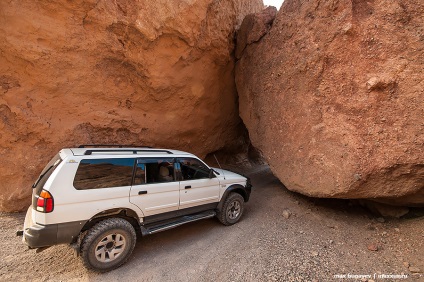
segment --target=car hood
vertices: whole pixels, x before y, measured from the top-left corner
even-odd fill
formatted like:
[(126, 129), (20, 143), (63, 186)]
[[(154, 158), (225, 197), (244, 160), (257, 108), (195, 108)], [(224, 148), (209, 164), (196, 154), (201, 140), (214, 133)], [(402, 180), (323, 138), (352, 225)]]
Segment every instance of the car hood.
[(218, 168), (213, 168), (215, 171), (219, 173), (219, 175), (217, 175), (217, 178), (222, 182), (242, 182), (247, 180), (247, 178), (239, 174), (226, 170), (225, 170)]

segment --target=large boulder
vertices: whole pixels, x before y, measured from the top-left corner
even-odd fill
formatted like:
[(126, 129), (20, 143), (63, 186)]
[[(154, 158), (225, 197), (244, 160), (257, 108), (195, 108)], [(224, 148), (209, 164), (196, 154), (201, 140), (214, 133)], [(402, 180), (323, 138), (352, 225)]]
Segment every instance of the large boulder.
[(285, 0), (269, 32), (258, 41), (245, 47), (241, 58), (236, 64), (236, 83), (239, 96), (241, 116), (248, 129), (252, 143), (262, 152), (274, 173), (289, 189), (309, 196), (343, 198), (363, 198), (394, 205), (424, 206), (424, 2), (419, 0), (393, 1), (376, 0), (372, 1), (313, 1)]
[(37, 1), (0, 1), (0, 211), (22, 210), (30, 203), (31, 185), (47, 161), (62, 148), (85, 143), (134, 144), (176, 148), (190, 151), (202, 157), (238, 140), (240, 122), (234, 78), (234, 32), (246, 14), (259, 11), (263, 8), (262, 0), (179, 0), (139, 1), (121, 0)]

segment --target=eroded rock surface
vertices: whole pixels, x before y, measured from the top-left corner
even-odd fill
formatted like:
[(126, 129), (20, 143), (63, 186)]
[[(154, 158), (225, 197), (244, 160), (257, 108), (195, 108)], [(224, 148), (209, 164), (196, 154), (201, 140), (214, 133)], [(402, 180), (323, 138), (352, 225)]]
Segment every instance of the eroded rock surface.
[(424, 3), (418, 0), (398, 1), (311, 1), (285, 0), (269, 32), (258, 42), (247, 46), (236, 66), (236, 83), (240, 98), (240, 114), (248, 129), (252, 144), (262, 151), (276, 176), (291, 190), (315, 197), (365, 198), (394, 205), (424, 205), (424, 16)]
[(188, 150), (203, 157), (208, 153), (221, 149), (239, 138), (239, 122), (233, 73), (234, 61), (232, 57), (234, 32), (246, 14), (262, 10), (263, 5), (261, 0), (229, 0), (127, 1), (91, 0), (60, 1), (0, 1), (0, 211), (23, 210), (30, 202), (31, 184), (48, 160), (61, 148), (86, 143), (111, 143), (148, 145)]
[(274, 6), (270, 6), (260, 12), (248, 15), (244, 18), (241, 26), (237, 33), (237, 41), (235, 53), (236, 58), (239, 60), (246, 46), (258, 41), (267, 33), (268, 33), (277, 14), (277, 10)]

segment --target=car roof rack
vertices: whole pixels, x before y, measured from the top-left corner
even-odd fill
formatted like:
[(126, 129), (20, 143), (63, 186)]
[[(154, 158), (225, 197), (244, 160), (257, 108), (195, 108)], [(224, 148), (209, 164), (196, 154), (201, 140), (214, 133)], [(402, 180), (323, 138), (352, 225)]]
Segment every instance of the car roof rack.
[(162, 153), (173, 154), (172, 152), (168, 150), (154, 149), (135, 149), (133, 150), (131, 149), (115, 150), (112, 149), (110, 150), (94, 149), (92, 150), (86, 150), (84, 154), (85, 155), (92, 155), (92, 153), (101, 152), (133, 152), (131, 153), (136, 154), (139, 152), (145, 152)]
[(82, 144), (84, 145), (79, 145), (78, 148), (96, 147), (110, 147), (127, 148), (131, 147), (133, 148), (137, 147), (146, 148), (153, 148), (149, 146), (145, 146), (129, 145), (111, 144)]

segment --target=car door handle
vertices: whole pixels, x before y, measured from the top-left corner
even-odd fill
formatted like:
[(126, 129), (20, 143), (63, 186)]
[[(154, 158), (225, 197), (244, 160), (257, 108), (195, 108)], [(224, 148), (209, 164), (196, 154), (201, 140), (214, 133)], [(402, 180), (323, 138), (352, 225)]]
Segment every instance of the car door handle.
[(147, 194), (147, 191), (140, 191), (139, 190), (138, 195)]
[(185, 186), (185, 189), (189, 189), (192, 188), (191, 185), (187, 185), (189, 186)]

